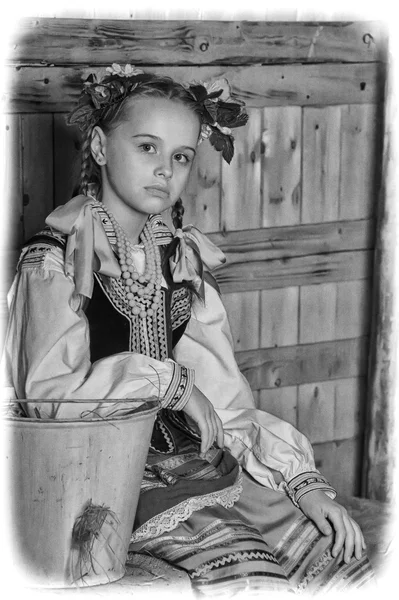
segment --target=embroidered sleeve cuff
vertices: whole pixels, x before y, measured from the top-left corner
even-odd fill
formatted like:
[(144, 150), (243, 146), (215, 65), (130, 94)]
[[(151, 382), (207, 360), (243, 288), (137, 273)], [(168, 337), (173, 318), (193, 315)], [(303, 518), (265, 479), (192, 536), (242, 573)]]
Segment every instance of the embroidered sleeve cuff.
[(299, 474), (286, 483), (285, 489), (295, 506), (299, 507), (299, 502), (301, 498), (309, 492), (315, 490), (320, 490), (326, 493), (330, 498), (334, 499), (336, 496), (336, 492), (323, 475), (322, 475), (317, 471), (310, 471)]
[(194, 383), (194, 370), (178, 364), (171, 360), (168, 359), (164, 362), (168, 362), (173, 368), (173, 372), (171, 381), (162, 401), (162, 407), (177, 411), (183, 409), (191, 395)]

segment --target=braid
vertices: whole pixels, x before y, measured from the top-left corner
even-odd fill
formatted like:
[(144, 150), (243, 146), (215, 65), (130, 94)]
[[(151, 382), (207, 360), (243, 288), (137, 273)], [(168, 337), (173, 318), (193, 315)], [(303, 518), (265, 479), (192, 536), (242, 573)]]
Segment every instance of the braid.
[(79, 193), (86, 195), (90, 194), (89, 193), (90, 184), (94, 184), (95, 193), (98, 193), (101, 187), (101, 177), (99, 168), (97, 164), (93, 159), (91, 152), (91, 139), (94, 125), (90, 125), (85, 132), (81, 150), (81, 171), (80, 178)]
[(93, 126), (89, 126), (86, 132), (85, 138), (84, 138), (81, 151), (81, 163), (80, 186), (80, 193), (86, 195), (88, 191), (88, 186), (90, 182), (90, 176), (92, 169), (91, 144), (91, 135), (93, 130)]
[(171, 215), (172, 217), (172, 221), (175, 228), (176, 229), (181, 229), (183, 224), (183, 217), (185, 210), (181, 198), (179, 198), (175, 203), (173, 206)]

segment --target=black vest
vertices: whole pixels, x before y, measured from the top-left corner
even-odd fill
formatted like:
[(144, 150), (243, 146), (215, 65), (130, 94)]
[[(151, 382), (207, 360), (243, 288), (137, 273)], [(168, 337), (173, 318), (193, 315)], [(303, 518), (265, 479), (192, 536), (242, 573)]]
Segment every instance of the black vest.
[[(117, 353), (128, 351), (134, 351), (139, 345), (139, 340), (133, 338), (141, 336), (139, 328), (140, 317), (132, 315), (130, 311), (126, 310), (119, 304), (116, 294), (112, 293), (101, 276), (94, 274), (94, 284), (92, 297), (87, 302), (84, 309), (88, 321), (90, 336), (90, 358), (92, 362)], [(168, 265), (163, 267), (163, 275), (168, 284), (168, 289), (162, 288), (161, 303), (156, 325), (164, 330), (162, 338), (164, 347), (155, 357), (151, 351), (148, 355), (158, 359), (173, 358), (173, 349), (182, 336), (187, 326), (191, 311), (191, 292), (184, 284), (173, 284)], [(164, 247), (160, 246), (161, 254)], [(147, 353), (141, 349), (141, 353)]]

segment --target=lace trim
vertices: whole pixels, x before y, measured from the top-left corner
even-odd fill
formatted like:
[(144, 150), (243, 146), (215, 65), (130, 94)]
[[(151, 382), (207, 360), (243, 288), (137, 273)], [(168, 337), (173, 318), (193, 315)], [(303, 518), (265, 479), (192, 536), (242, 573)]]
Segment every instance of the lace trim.
[(231, 508), (238, 500), (242, 492), (242, 474), (240, 469), (236, 482), (231, 486), (222, 490), (210, 493), (205, 495), (193, 497), (150, 519), (135, 531), (131, 537), (131, 543), (133, 543), (156, 537), (163, 533), (171, 531), (176, 528), (179, 523), (188, 519), (193, 512), (200, 510), (208, 506), (212, 506), (218, 504), (226, 508)]

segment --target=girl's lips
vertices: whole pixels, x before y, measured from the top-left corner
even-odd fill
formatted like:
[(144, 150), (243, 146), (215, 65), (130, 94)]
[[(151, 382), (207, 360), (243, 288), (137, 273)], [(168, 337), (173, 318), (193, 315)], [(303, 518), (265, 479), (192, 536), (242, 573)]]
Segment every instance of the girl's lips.
[(161, 198), (169, 198), (170, 194), (170, 192), (166, 189), (161, 188), (161, 187), (152, 186), (148, 186), (144, 188), (152, 195)]

